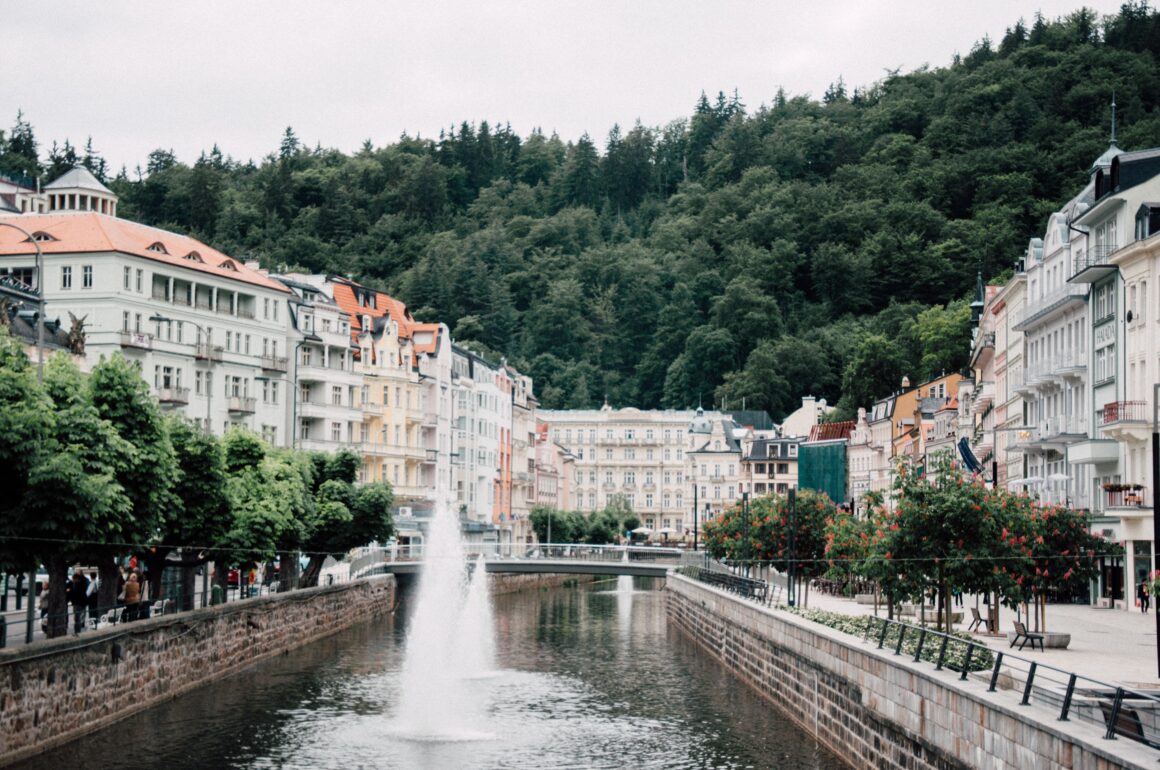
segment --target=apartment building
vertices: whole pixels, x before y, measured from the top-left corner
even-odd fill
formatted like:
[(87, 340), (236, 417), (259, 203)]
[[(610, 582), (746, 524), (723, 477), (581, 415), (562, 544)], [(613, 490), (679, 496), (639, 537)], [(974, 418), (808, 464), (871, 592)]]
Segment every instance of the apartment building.
[[(588, 512), (604, 508), (616, 496), (622, 496), (640, 518), (643, 525), (655, 531), (670, 529), (670, 539), (692, 528), (693, 483), (691, 476), (694, 466), (688, 453), (724, 439), (719, 431), (714, 439), (713, 424), (729, 418), (724, 414), (699, 410), (642, 410), (630, 407), (615, 410), (607, 403), (598, 410), (541, 410), (538, 417), (549, 426), (549, 439), (575, 458), (576, 482), (574, 508)], [(712, 497), (709, 454), (705, 454), (705, 471), (701, 476), (707, 499)], [(726, 488), (717, 499), (719, 505), (724, 504)], [(719, 484), (724, 483), (725, 475), (724, 471), (717, 474)], [(697, 434), (691, 433), (696, 419)], [(740, 461), (734, 459), (735, 473)]]
[[(90, 364), (117, 351), (138, 363), (160, 405), (220, 434), (234, 426), (285, 437), (287, 429), (286, 393), (259, 401), (267, 377), (279, 373), (279, 365), (294, 336), (287, 304), (293, 293), (278, 281), (191, 238), (116, 218), (100, 211), (115, 211), (115, 196), (83, 169), (76, 169), (44, 189), (50, 193), (48, 211), (4, 218), (30, 234), (35, 244), (13, 227), (0, 228), (0, 276), (28, 286), (36, 286), (36, 245), (43, 252), (46, 316), (66, 318), (70, 313), (83, 323), (86, 358)], [(59, 211), (54, 205), (77, 207)]]

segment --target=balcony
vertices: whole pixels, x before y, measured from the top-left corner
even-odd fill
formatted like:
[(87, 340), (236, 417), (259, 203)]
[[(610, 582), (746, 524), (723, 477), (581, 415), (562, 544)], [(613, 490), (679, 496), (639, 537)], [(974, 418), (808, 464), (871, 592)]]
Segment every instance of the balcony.
[(1069, 282), (1077, 284), (1089, 284), (1097, 282), (1119, 270), (1116, 266), (1110, 264), (1110, 256), (1121, 248), (1116, 244), (1095, 244), (1076, 256), (1073, 261), (1073, 272)]
[(1098, 416), (1099, 427), (1105, 435), (1118, 440), (1130, 440), (1145, 441), (1150, 434), (1151, 422), (1148, 403), (1143, 401), (1117, 401), (1105, 404)]
[(1105, 510), (1116, 509), (1141, 509), (1145, 508), (1146, 491), (1142, 485), (1113, 484), (1107, 485), (1103, 491), (1105, 506)]
[(254, 414), (256, 407), (256, 398), (252, 397), (245, 397), (231, 396), (228, 401), (228, 411), (232, 414)]
[(153, 339), (152, 335), (136, 332), (122, 331), (120, 334), (120, 345), (124, 348), (130, 348), (146, 350), (151, 350)]
[(1028, 300), (1016, 322), (1012, 328), (1016, 331), (1023, 331), (1051, 318), (1059, 312), (1073, 306), (1081, 304), (1086, 300), (1087, 286), (1068, 283), (1052, 291), (1048, 292), (1041, 297)]
[(1147, 422), (1147, 403), (1142, 401), (1118, 401), (1107, 403), (1101, 413), (1100, 427), (1104, 427), (1121, 422)]
[(270, 355), (261, 355), (261, 368), (266, 371), (271, 371), (284, 373), (288, 371), (288, 359), (285, 357), (281, 357)]
[(221, 362), (223, 357), (224, 349), (222, 346), (214, 346), (204, 343), (198, 343), (195, 347), (195, 359), (213, 362)]
[(435, 464), (437, 461), (438, 451), (435, 449), (425, 449), (425, 456), (423, 459), (423, 464)]
[(163, 388), (158, 391), (158, 402), (163, 405), (182, 406), (189, 404), (189, 388)]
[(974, 414), (981, 414), (987, 411), (994, 401), (995, 385), (994, 381), (986, 381), (980, 383), (974, 394), (974, 400), (972, 410)]

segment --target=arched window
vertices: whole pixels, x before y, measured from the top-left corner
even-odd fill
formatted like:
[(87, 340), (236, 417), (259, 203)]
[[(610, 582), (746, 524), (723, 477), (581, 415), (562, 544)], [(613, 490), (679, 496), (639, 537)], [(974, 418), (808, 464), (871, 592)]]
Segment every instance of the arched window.
[(163, 243), (159, 242), (155, 242), (148, 247), (148, 250), (158, 253), (165, 254), (169, 253)]

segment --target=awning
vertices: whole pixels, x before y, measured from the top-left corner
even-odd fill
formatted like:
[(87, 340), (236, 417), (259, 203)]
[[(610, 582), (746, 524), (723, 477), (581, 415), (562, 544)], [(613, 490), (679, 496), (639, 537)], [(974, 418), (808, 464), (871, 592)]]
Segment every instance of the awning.
[(967, 468), (974, 474), (982, 473), (983, 469), (981, 465), (970, 448), (968, 439), (965, 436), (959, 439), (958, 445), (959, 451)]

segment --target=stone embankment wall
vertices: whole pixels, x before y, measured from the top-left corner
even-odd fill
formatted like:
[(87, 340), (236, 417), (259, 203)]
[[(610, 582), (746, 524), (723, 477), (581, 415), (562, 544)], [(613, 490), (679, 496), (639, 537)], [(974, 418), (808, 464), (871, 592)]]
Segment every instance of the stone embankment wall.
[(395, 601), (395, 577), (379, 576), (350, 583), (263, 597), (116, 626), (76, 636), (0, 651), (0, 767), (91, 732), (155, 704), (249, 666), (262, 658), (284, 653), (360, 622), (392, 611)]
[(489, 590), (494, 595), (500, 595), (580, 583), (594, 582), (599, 577), (591, 575), (586, 575), (539, 573), (494, 573), (489, 576)]
[(1155, 768), (1157, 752), (1130, 740), (1105, 741), (1097, 725), (1075, 721), (1058, 723), (1045, 709), (1019, 705), (1019, 697), (1006, 690), (988, 694), (985, 683), (958, 681), (958, 674), (892, 654), (837, 631), (786, 613), (767, 609), (676, 574), (665, 585), (668, 620), (733, 673), (852, 767), (927, 770), (974, 767), (992, 770), (1029, 770), (1033, 768)]

